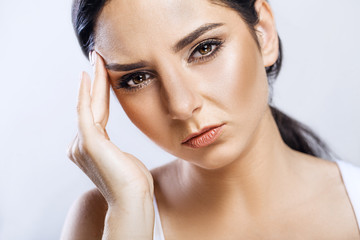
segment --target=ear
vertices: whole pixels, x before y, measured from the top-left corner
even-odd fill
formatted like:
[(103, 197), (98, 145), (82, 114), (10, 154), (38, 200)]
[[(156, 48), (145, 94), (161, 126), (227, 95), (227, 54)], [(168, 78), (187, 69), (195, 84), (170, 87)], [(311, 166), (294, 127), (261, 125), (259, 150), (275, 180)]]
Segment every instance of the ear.
[(273, 13), (269, 4), (266, 0), (257, 0), (255, 4), (255, 8), (258, 14), (259, 20), (258, 24), (255, 27), (256, 33), (260, 44), (262, 56), (263, 56), (264, 67), (268, 67), (274, 64), (278, 57), (279, 45), (278, 36), (277, 32), (274, 18)]

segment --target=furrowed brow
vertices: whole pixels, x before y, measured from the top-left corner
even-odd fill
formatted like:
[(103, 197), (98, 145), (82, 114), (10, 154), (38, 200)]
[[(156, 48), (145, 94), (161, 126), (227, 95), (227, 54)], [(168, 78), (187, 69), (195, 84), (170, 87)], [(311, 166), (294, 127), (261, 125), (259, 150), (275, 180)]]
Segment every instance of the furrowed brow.
[[(207, 32), (214, 29), (224, 25), (224, 23), (211, 23), (209, 24), (205, 24), (196, 29), (176, 43), (172, 48), (175, 53), (179, 52), (180, 51), (188, 45)], [(136, 63), (126, 64), (110, 63), (106, 65), (106, 69), (114, 71), (129, 71), (146, 67), (148, 66), (148, 62), (144, 61), (141, 61)]]
[(205, 24), (201, 26), (186, 36), (175, 44), (172, 48), (175, 53), (179, 52), (180, 51), (188, 45), (207, 32), (211, 30), (224, 25), (223, 23), (212, 23), (208, 24)]

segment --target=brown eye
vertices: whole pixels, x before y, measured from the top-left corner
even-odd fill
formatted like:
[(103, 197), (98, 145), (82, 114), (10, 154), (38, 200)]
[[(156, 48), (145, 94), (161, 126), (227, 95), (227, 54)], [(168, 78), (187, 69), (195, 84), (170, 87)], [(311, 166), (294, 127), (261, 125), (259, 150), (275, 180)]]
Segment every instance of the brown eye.
[(115, 88), (119, 89), (122, 88), (131, 91), (141, 88), (145, 87), (146, 86), (155, 79), (155, 74), (150, 71), (145, 71), (147, 72), (140, 72), (130, 73), (123, 76), (118, 80), (118, 86)]
[(201, 55), (206, 55), (212, 51), (212, 45), (210, 44), (204, 44), (204, 46), (203, 44), (199, 50), (198, 50)]
[(194, 63), (205, 62), (210, 60), (214, 58), (219, 50), (222, 48), (222, 45), (224, 41), (222, 41), (218, 39), (208, 39), (198, 44), (195, 48), (191, 53), (188, 59), (188, 63)]
[(149, 80), (153, 78), (152, 77), (149, 73), (143, 72), (139, 72), (141, 73), (136, 73), (129, 76), (128, 76), (126, 80), (124, 80), (125, 84), (131, 87), (139, 86), (143, 84)]
[(147, 74), (144, 73), (140, 74), (136, 76), (132, 79), (134, 83), (135, 84), (139, 84), (146, 80), (146, 75)]

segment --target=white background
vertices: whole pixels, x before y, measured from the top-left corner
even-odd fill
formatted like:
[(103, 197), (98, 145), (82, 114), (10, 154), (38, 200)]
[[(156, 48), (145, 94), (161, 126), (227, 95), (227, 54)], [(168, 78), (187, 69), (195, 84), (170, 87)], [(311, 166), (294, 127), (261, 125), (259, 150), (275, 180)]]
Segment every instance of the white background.
[[(0, 199), (0, 240), (44, 240), (55, 239), (59, 237), (64, 219), (71, 204), (80, 194), (93, 185), (77, 167), (67, 159), (65, 152), (76, 131), (76, 101), (80, 70), (92, 71), (82, 54), (73, 33), (70, 18), (70, 0), (55, 1), (43, 0), (28, 1), (24, 0), (12, 1), (0, 0)], [(360, 164), (360, 80), (360, 32), (360, 0), (316, 0), (289, 1), (271, 0), (277, 20), (279, 32), (284, 44), (285, 59), (282, 72), (275, 87), (275, 104), (294, 117), (310, 126), (325, 139), (334, 150), (345, 160)], [(155, 146), (133, 126), (122, 111), (120, 105), (112, 98), (111, 114), (108, 130), (112, 139), (120, 148), (137, 156), (150, 168), (163, 164), (173, 158)]]

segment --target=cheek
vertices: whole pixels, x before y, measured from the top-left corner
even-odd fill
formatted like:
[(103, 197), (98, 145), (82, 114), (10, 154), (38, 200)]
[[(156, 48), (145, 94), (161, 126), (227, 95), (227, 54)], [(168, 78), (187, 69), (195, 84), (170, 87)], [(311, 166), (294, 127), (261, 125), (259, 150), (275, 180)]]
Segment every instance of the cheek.
[(168, 127), (169, 125), (163, 111), (160, 100), (159, 98), (154, 98), (157, 91), (155, 84), (138, 94), (116, 94), (119, 101), (122, 107), (129, 118), (136, 127), (151, 139), (156, 142), (160, 142), (164, 141), (164, 136), (163, 132), (169, 131)]
[[(254, 47), (242, 48), (240, 44), (236, 46), (228, 49), (216, 62), (217, 67), (215, 68), (209, 69), (212, 83), (212, 94), (215, 102), (228, 112), (232, 112), (241, 117), (245, 115), (249, 118), (253, 114), (258, 114), (264, 111), (267, 105), (268, 93), (268, 86), (266, 74), (262, 61), (261, 56), (254, 44)], [(251, 46), (251, 44), (243, 44), (243, 46)]]

